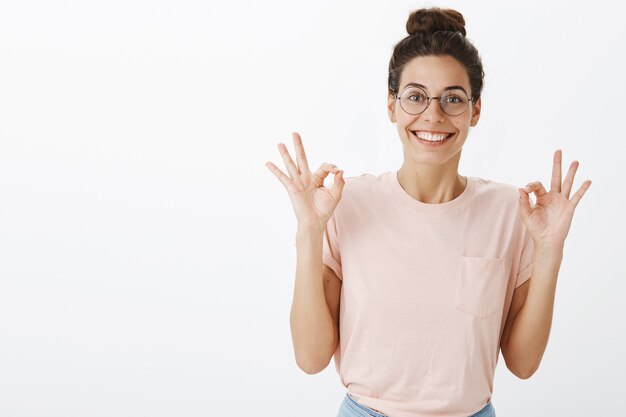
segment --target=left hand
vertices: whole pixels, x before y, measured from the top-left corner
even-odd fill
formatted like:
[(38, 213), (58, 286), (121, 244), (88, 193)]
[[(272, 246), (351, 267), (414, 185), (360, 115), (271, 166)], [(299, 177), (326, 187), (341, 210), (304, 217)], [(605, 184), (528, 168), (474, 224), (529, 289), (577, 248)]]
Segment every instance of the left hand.
[[(559, 148), (554, 154), (551, 189), (547, 192), (542, 184), (538, 181), (529, 183), (524, 189), (519, 188), (520, 198), (520, 215), (534, 241), (535, 245), (548, 246), (562, 249), (571, 224), (575, 208), (584, 194), (591, 184), (591, 180), (586, 180), (577, 191), (570, 201), (569, 196), (573, 183), (575, 173), (579, 165), (578, 161), (573, 161), (562, 185), (561, 184), (561, 168), (562, 152)], [(529, 198), (531, 191), (536, 195), (536, 205), (531, 208)]]

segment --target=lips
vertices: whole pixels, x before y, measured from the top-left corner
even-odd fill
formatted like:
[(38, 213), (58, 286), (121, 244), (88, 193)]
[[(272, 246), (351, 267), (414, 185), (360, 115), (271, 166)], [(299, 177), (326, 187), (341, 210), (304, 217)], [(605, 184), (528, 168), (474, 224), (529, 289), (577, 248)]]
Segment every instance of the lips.
[(422, 132), (432, 134), (452, 134), (452, 132), (439, 131), (421, 130), (416, 130), (414, 131), (410, 131), (415, 134), (415, 133)]
[(432, 142), (439, 142), (448, 140), (450, 137), (454, 135), (454, 133), (450, 132), (437, 132), (421, 130), (417, 130), (419, 131), (411, 131), (412, 134), (417, 138), (424, 141), (430, 141), (427, 139), (423, 139), (418, 137), (418, 133), (426, 133), (430, 135), (430, 136), (437, 135), (447, 135), (444, 139), (438, 140), (429, 140)]

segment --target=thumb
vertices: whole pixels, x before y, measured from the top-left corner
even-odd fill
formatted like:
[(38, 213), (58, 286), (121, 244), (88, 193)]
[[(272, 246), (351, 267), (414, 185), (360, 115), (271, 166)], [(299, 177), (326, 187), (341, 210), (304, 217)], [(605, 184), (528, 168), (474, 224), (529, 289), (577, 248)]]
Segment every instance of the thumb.
[(332, 186), (329, 192), (334, 199), (338, 201), (340, 200), (345, 183), (345, 181), (343, 177), (345, 171), (341, 170), (336, 174), (335, 174), (333, 179), (334, 181)]

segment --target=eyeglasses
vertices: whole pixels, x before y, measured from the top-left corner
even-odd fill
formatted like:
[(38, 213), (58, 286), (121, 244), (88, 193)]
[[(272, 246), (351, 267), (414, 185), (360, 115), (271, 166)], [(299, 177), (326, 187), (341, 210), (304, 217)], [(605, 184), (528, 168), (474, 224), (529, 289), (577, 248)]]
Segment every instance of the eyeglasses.
[(443, 95), (438, 97), (429, 97), (422, 88), (414, 86), (409, 86), (403, 90), (399, 97), (396, 93), (395, 98), (400, 100), (400, 105), (405, 112), (412, 115), (417, 115), (423, 113), (428, 107), (432, 99), (438, 99), (439, 105), (443, 112), (451, 116), (456, 116), (462, 114), (468, 107), (469, 102), (474, 98), (469, 98), (463, 90), (459, 89), (453, 89), (445, 91)]

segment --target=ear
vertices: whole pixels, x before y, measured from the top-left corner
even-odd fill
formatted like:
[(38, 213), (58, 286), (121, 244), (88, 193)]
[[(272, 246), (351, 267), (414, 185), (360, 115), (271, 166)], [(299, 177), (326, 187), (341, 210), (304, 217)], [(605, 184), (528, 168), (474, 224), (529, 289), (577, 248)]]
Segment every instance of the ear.
[(477, 101), (472, 106), (472, 114), (470, 124), (471, 128), (472, 127), (476, 126), (480, 117), (481, 105), (481, 103), (482, 97), (479, 97)]
[(393, 94), (390, 90), (388, 93), (388, 105), (387, 103), (388, 114), (389, 118), (392, 123), (396, 123), (397, 119), (396, 115), (395, 108), (397, 101), (393, 95)]

